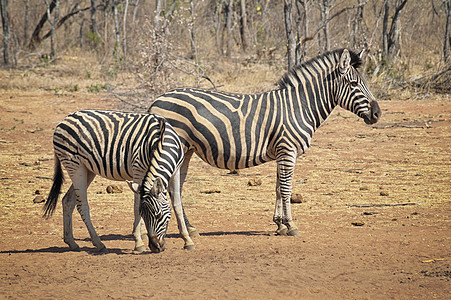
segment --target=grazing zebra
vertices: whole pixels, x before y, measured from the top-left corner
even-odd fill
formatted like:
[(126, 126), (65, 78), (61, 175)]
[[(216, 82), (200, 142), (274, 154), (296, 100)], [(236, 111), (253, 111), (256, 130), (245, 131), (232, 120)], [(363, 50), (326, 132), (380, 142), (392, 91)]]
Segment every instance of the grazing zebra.
[[(91, 222), (87, 197), (87, 189), (97, 174), (110, 180), (127, 181), (131, 189), (135, 192), (133, 233), (135, 240), (135, 250), (141, 252), (145, 250), (141, 235), (141, 216), (146, 227), (149, 240), (149, 246), (152, 252), (164, 251), (167, 225), (171, 216), (171, 210), (166, 194), (168, 187), (176, 214), (182, 216), (182, 211), (179, 189), (179, 169), (184, 156), (180, 141), (173, 129), (163, 118), (148, 114), (127, 113), (95, 110), (87, 110), (74, 113), (63, 119), (56, 128), (53, 137), (55, 157), (55, 170), (52, 189), (44, 206), (44, 217), (50, 217), (55, 209), (63, 181), (62, 163), (71, 178), (72, 184), (63, 199), (64, 240), (72, 250), (80, 250), (74, 240), (72, 226), (72, 212), (76, 206), (89, 232), (94, 246), (100, 251), (106, 252), (106, 248), (98, 236)], [(182, 219), (180, 231), (185, 232), (185, 248), (192, 249), (194, 245)]]
[[(273, 220), (278, 226), (276, 233), (282, 235), (300, 235), (298, 230), (292, 219), (290, 202), (292, 189), (292, 178), (297, 157), (305, 152), (310, 145), (313, 133), (330, 114), (336, 106), (340, 106), (363, 118), (366, 124), (375, 124), (381, 116), (381, 111), (374, 97), (369, 90), (364, 79), (357, 69), (361, 64), (361, 55), (345, 49), (340, 49), (321, 55), (295, 67), (284, 75), (275, 90), (260, 94), (252, 95), (233, 94), (209, 90), (185, 88), (171, 91), (157, 98), (151, 106), (149, 112), (164, 116), (171, 124), (179, 136), (184, 146), (185, 158), (181, 168), (181, 186), (186, 176), (189, 162), (193, 152), (211, 166), (233, 170), (255, 166), (273, 160), (277, 161), (276, 202)], [(187, 228), (192, 232), (196, 228)]]

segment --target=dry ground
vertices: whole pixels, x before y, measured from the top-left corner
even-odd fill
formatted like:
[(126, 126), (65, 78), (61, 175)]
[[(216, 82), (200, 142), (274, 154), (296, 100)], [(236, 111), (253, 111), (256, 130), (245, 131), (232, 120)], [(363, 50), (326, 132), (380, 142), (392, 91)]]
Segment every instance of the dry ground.
[[(70, 252), (62, 240), (62, 209), (60, 203), (54, 216), (47, 221), (41, 217), (42, 204), (32, 203), (36, 193), (46, 196), (50, 188), (53, 171), (51, 136), (58, 121), (74, 110), (89, 108), (114, 108), (118, 103), (102, 96), (66, 93), (60, 96), (53, 93), (2, 91), (0, 99), (0, 299), (66, 299), (70, 298), (125, 299), (151, 297), (161, 299), (277, 299), (343, 298), (348, 299), (441, 299), (450, 298), (450, 255), (451, 175), (450, 171), (451, 104), (449, 95), (431, 95), (421, 99), (380, 101), (383, 116), (379, 124), (367, 126), (355, 116), (339, 108), (315, 134), (311, 149), (299, 160), (295, 175), (294, 193), (302, 194), (303, 203), (293, 205), (293, 214), (302, 233), (302, 237), (280, 237), (273, 234), (272, 218), (275, 195), (275, 163), (240, 171), (239, 175), (228, 175), (227, 171), (215, 169), (196, 159), (192, 160), (183, 198), (188, 217), (202, 234), (195, 239), (196, 251), (183, 251), (183, 242), (177, 235), (175, 219), (171, 220), (166, 251), (160, 254), (134, 254), (131, 235), (132, 219), (132, 194), (122, 182), (123, 194), (106, 194), (105, 189), (110, 182), (97, 177), (89, 191), (92, 221), (111, 253), (98, 256), (90, 242), (88, 233), (78, 214), (74, 213), (74, 231), (82, 252)], [(262, 186), (247, 186), (250, 179), (262, 179)]]

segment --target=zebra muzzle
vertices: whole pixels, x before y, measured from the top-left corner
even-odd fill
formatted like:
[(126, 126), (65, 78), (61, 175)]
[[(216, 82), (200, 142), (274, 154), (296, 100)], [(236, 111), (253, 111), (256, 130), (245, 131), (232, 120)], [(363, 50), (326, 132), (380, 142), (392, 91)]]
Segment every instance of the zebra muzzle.
[(163, 236), (161, 239), (159, 238), (155, 235), (151, 235), (149, 238), (149, 247), (152, 253), (159, 253), (165, 250), (165, 241)]
[(379, 106), (377, 101), (373, 100), (370, 104), (370, 110), (363, 116), (365, 123), (369, 125), (374, 124), (379, 120), (382, 114)]

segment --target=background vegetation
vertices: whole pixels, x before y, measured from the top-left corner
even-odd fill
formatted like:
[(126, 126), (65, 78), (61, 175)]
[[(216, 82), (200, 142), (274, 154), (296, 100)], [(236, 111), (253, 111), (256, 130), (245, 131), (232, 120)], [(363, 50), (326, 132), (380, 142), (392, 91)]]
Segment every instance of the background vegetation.
[(141, 109), (156, 96), (172, 88), (180, 86), (200, 86), (240, 92), (255, 92), (270, 89), (284, 71), (294, 64), (332, 49), (346, 47), (359, 51), (365, 49), (363, 70), (378, 89), (378, 96), (383, 97), (393, 88), (450, 93), (450, 78), (449, 47), (451, 39), (450, 24), (450, 0), (201, 0), (16, 0), (0, 0), (2, 23), (2, 69), (0, 75), (0, 89), (38, 89), (53, 90), (57, 93), (111, 91), (119, 98)]

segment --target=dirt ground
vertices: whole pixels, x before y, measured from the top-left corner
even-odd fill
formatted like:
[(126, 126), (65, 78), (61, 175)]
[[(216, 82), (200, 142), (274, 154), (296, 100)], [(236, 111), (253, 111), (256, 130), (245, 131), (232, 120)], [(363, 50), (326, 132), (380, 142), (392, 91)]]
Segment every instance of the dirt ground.
[[(81, 248), (81, 252), (70, 252), (62, 239), (62, 208), (60, 202), (53, 217), (48, 220), (42, 218), (42, 203), (32, 202), (38, 196), (45, 198), (50, 189), (53, 166), (52, 133), (57, 123), (68, 114), (76, 110), (90, 108), (117, 108), (116, 100), (101, 95), (0, 92), (0, 299), (140, 299), (145, 298), (170, 299), (386, 299), (451, 299), (450, 273), (451, 201), (451, 103), (449, 95), (427, 95), (421, 98), (405, 100), (393, 99), (379, 102), (383, 112), (381, 122), (369, 127), (351, 113), (338, 108), (315, 134), (311, 148), (299, 159), (294, 180), (294, 193), (302, 195), (302, 203), (293, 205), (294, 218), (301, 232), (301, 237), (282, 237), (274, 235), (275, 226), (272, 222), (275, 193), (275, 164), (271, 163), (241, 171), (236, 175), (210, 167), (195, 157), (192, 161), (183, 196), (184, 205), (189, 218), (202, 234), (194, 240), (197, 248), (193, 251), (183, 250), (183, 241), (178, 237), (175, 218), (171, 219), (165, 252), (158, 254), (135, 254), (132, 250), (134, 243), (131, 236), (133, 197), (125, 183), (117, 183), (125, 192), (108, 195), (106, 188), (111, 182), (97, 177), (89, 190), (92, 220), (101, 238), (109, 249), (109, 254), (99, 255), (90, 242), (88, 233), (78, 213), (74, 212), (74, 234)], [(258, 186), (249, 186), (248, 182), (255, 179), (263, 182)], [(67, 181), (63, 187), (64, 191), (70, 186)]]

